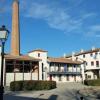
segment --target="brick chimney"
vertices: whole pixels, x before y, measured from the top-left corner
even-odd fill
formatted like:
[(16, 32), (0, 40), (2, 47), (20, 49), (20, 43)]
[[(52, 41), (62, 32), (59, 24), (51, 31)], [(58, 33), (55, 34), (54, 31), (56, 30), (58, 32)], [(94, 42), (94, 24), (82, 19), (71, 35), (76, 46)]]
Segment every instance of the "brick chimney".
[(18, 0), (14, 0), (13, 2), (12, 9), (12, 27), (11, 40), (11, 55), (18, 56), (20, 55), (20, 30), (19, 26), (20, 28), (19, 21), (19, 4)]

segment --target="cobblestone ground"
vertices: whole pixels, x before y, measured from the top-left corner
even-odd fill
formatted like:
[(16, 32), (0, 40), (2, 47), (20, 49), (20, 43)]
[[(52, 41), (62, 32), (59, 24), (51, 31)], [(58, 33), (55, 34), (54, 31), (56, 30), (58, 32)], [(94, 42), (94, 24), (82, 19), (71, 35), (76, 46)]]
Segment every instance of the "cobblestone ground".
[(87, 88), (87, 86), (85, 86), (80, 83), (59, 83), (58, 85), (57, 83), (57, 88), (52, 90), (44, 91), (38, 91), (24, 92), (14, 92), (6, 91), (5, 95), (4, 96), (4, 100), (81, 100), (79, 99), (80, 97), (80, 96), (77, 91), (80, 90)]

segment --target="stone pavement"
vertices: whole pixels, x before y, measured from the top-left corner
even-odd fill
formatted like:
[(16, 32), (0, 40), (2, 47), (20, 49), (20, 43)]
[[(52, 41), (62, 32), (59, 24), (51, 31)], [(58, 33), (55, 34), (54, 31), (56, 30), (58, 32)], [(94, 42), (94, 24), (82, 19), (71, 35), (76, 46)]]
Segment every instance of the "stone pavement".
[(23, 92), (13, 92), (7, 91), (4, 96), (4, 100), (79, 100), (80, 96), (81, 95), (77, 94), (77, 91), (88, 87), (86, 86), (85, 86), (80, 83), (59, 83), (58, 85), (57, 83), (57, 88), (52, 90), (41, 91), (37, 91)]
[(79, 91), (80, 94), (82, 95), (86, 98), (88, 99), (86, 100), (91, 100), (89, 99), (94, 100), (100, 100), (100, 86), (95, 86), (90, 88), (86, 88), (84, 89)]

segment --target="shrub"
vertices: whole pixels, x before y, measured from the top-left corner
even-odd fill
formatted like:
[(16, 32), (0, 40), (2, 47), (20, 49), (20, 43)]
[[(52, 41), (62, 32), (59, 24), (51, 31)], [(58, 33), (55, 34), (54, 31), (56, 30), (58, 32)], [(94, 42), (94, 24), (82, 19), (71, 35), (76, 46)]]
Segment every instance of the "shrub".
[(21, 81), (17, 81), (15, 82), (16, 81), (10, 83), (10, 89), (13, 91), (18, 91), (22, 90), (23, 84), (23, 82)]
[(23, 80), (25, 81), (14, 81), (10, 83), (10, 90), (13, 91), (21, 91), (25, 90), (23, 91), (27, 90), (25, 91), (38, 90), (47, 90), (56, 88), (56, 82), (54, 81), (39, 81), (35, 80), (37, 81), (29, 80), (30, 81), (26, 80), (28, 81)]
[(85, 85), (92, 86), (100, 86), (100, 79), (95, 79), (97, 80), (85, 80), (84, 83)]

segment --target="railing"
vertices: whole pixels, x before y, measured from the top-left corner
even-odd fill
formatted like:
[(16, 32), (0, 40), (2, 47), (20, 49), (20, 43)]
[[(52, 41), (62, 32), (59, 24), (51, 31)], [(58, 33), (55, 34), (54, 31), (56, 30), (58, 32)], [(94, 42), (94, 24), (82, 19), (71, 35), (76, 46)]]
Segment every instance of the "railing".
[(55, 69), (48, 71), (50, 72), (81, 72), (80, 69), (71, 69), (63, 70), (65, 69), (57, 70), (53, 70)]
[(71, 75), (69, 74), (74, 75), (80, 75), (82, 73), (80, 72), (67, 72), (69, 71), (65, 72), (58, 72), (52, 71), (54, 72), (48, 72), (48, 74), (63, 74), (68, 75), (66, 74)]
[(94, 69), (98, 70), (96, 69), (100, 70), (100, 66), (94, 66), (92, 67), (86, 67), (85, 70), (96, 70)]

